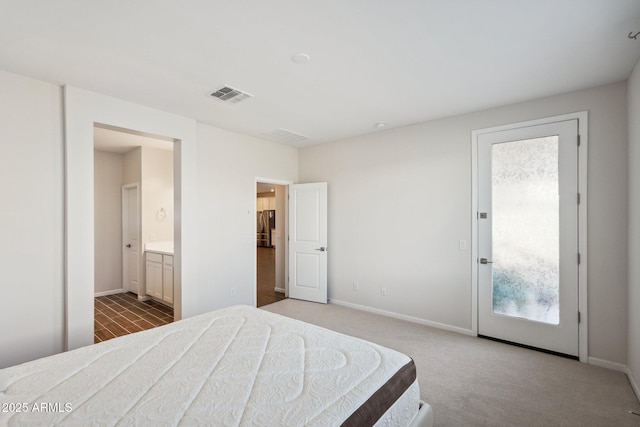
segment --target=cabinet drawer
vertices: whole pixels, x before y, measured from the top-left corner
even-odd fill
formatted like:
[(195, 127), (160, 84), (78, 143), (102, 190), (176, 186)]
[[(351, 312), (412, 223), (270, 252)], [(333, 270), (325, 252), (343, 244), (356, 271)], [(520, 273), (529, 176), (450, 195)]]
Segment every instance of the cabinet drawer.
[(173, 256), (171, 255), (163, 255), (163, 263), (169, 265), (173, 265)]
[(162, 263), (163, 261), (163, 255), (161, 254), (150, 252), (146, 252), (146, 260), (152, 262)]

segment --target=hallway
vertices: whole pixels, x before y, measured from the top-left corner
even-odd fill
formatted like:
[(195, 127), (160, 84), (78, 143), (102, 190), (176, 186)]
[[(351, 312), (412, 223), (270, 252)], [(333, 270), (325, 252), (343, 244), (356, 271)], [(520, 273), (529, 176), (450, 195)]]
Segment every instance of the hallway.
[(285, 299), (284, 293), (276, 292), (275, 290), (275, 248), (261, 247), (257, 247), (257, 306), (259, 307)]

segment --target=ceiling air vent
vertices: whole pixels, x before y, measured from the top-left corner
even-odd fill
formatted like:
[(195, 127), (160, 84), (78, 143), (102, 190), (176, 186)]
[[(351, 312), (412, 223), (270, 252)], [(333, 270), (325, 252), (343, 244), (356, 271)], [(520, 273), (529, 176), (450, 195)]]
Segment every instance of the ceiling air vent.
[(209, 95), (221, 101), (229, 103), (238, 103), (251, 97), (252, 95), (241, 91), (237, 89), (225, 85)]
[(277, 129), (270, 132), (262, 134), (267, 138), (286, 144), (296, 144), (300, 143), (309, 139), (309, 137), (305, 136), (283, 129)]

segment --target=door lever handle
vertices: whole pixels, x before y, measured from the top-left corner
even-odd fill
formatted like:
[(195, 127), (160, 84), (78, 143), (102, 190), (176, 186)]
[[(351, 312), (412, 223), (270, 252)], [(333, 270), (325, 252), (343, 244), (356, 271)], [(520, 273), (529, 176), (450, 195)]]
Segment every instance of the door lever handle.
[(480, 263), (483, 264), (491, 264), (494, 262), (490, 261), (489, 261), (485, 258), (480, 258)]
[(321, 247), (314, 250), (320, 251), (324, 251), (322, 252), (326, 251), (326, 247)]
[(131, 248), (131, 244), (127, 244), (126, 246), (127, 248)]

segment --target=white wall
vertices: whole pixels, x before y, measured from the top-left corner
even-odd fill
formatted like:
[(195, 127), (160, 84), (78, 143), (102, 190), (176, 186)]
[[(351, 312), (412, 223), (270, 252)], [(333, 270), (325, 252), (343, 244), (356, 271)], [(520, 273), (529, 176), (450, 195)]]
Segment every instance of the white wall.
[(124, 154), (123, 175), (123, 185), (133, 184), (136, 183), (141, 184), (142, 178), (142, 146), (137, 148), (133, 149)]
[[(471, 252), (458, 250), (458, 240), (471, 241), (471, 134), (473, 130), (585, 110), (589, 110), (589, 202), (588, 211), (589, 267), (589, 356), (624, 364), (627, 358), (627, 255), (627, 202), (626, 83), (621, 83), (371, 134), (366, 136), (301, 149), (299, 160), (300, 182), (327, 181), (329, 190), (329, 297), (334, 300), (367, 306), (467, 330), (471, 330)], [(388, 296), (380, 296), (382, 286), (388, 289)], [(353, 281), (358, 281), (359, 291), (353, 292)]]
[[(174, 218), (173, 211), (173, 151), (146, 147), (142, 147), (142, 204), (142, 249), (145, 243), (153, 241), (173, 241)], [(159, 218), (157, 214), (161, 207), (167, 212), (165, 218)]]
[[(298, 172), (297, 149), (221, 130), (207, 125), (198, 124), (198, 166), (199, 262), (199, 279), (203, 285), (200, 295), (200, 310), (204, 311), (223, 307), (233, 304), (255, 304), (255, 216), (254, 207), (256, 198), (255, 189), (255, 177), (296, 182)], [(230, 293), (232, 286), (237, 291), (233, 297)]]
[(60, 87), (12, 74), (0, 71), (0, 159), (2, 206), (0, 210), (0, 265), (2, 269), (2, 297), (0, 301), (0, 368), (24, 361), (60, 352), (63, 347), (64, 322), (63, 253), (63, 175), (62, 93)]
[(637, 395), (640, 399), (640, 266), (640, 124), (640, 61), (635, 67), (628, 81), (628, 113), (629, 135), (629, 246), (628, 263), (629, 267), (628, 296), (628, 366), (631, 372), (631, 381)]
[(96, 294), (101, 294), (112, 291), (122, 290), (122, 201), (123, 167), (124, 161), (122, 154), (107, 152), (96, 150), (94, 154), (94, 192), (95, 214), (95, 278), (94, 285)]
[[(255, 271), (255, 219), (253, 211), (256, 175), (294, 182), (297, 178), (297, 150), (203, 125), (196, 126), (195, 121), (73, 87), (65, 87), (66, 150), (62, 150), (63, 99), (60, 87), (0, 71), (0, 127), (1, 143), (0, 170), (13, 180), (3, 180), (2, 193), (4, 197), (0, 236), (3, 242), (1, 256), (5, 283), (0, 314), (0, 368), (90, 343), (92, 336), (94, 261), (94, 170), (93, 127), (95, 122), (176, 138), (173, 167), (179, 192), (175, 200), (175, 213), (181, 220), (175, 235), (177, 255), (182, 259), (175, 272), (176, 283), (182, 287), (182, 301), (175, 301), (185, 317), (234, 303), (253, 304)], [(229, 286), (236, 286), (237, 292), (233, 299), (229, 293)], [(64, 184), (65, 162), (67, 178), (66, 197)], [(65, 246), (65, 199), (67, 232)], [(65, 310), (65, 286), (68, 305)], [(69, 326), (65, 333), (65, 317)]]

